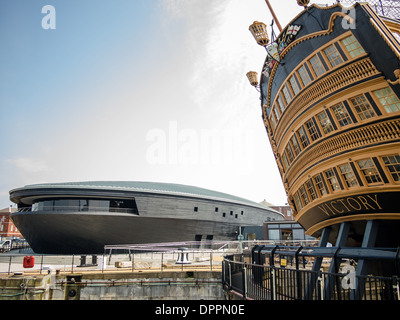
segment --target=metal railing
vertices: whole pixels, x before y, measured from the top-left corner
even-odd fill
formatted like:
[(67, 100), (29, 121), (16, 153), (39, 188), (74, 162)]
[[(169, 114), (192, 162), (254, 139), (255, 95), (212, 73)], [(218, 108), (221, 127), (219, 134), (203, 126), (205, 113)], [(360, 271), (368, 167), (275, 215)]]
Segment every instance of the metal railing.
[[(188, 270), (194, 266), (201, 267), (206, 267), (212, 270), (220, 270), (224, 255), (238, 253), (256, 245), (297, 244), (310, 245), (317, 242), (313, 241), (211, 241), (199, 241), (142, 244), (130, 245), (113, 245), (105, 246), (104, 254), (91, 255), (87, 254), (63, 255), (37, 254), (33, 253), (29, 247), (25, 250), (21, 250), (17, 252), (0, 253), (0, 273), (11, 274), (15, 272), (26, 272), (33, 271), (42, 273), (47, 272), (50, 268), (56, 270), (60, 273), (67, 273), (82, 272), (85, 268), (96, 269), (102, 272), (110, 270), (138, 270), (149, 269), (163, 271), (173, 268), (178, 268), (182, 270)], [(34, 268), (24, 269), (23, 262), (25, 256), (34, 256)], [(190, 263), (176, 264), (179, 257), (183, 252), (182, 248), (188, 256)]]
[[(261, 300), (400, 300), (400, 280), (396, 275), (388, 277), (369, 275), (357, 275), (353, 266), (353, 261), (349, 259), (342, 263), (341, 273), (337, 271), (333, 272), (313, 271), (311, 267), (315, 257), (322, 256), (330, 262), (338, 257), (337, 248), (327, 249), (318, 253), (319, 248), (307, 249), (301, 252), (305, 248), (276, 248), (267, 248), (260, 260), (261, 252), (253, 249), (251, 253), (247, 252), (246, 254), (225, 256), (222, 266), (222, 282), (226, 293), (240, 299)], [(394, 264), (398, 259), (398, 253), (394, 252), (395, 259)], [(329, 254), (336, 251), (336, 256)], [(340, 262), (336, 269), (340, 270)], [(342, 253), (346, 257), (349, 253)], [(370, 260), (373, 256), (367, 256)]]
[[(185, 251), (178, 250), (169, 252), (149, 252), (126, 254), (116, 253), (110, 254), (88, 255), (46, 255), (32, 254), (31, 252), (16, 254), (0, 253), (0, 274), (29, 274), (33, 273), (46, 274), (51, 270), (59, 274), (73, 274), (85, 272), (98, 272), (102, 273), (120, 271), (127, 272), (148, 271), (192, 271), (192, 269), (201, 270), (220, 271), (224, 253), (225, 252), (217, 253), (211, 250), (189, 250)], [(32, 262), (30, 266), (25, 267), (25, 258), (29, 258)]]
[(25, 249), (30, 248), (30, 246), (27, 241), (23, 240), (9, 240), (9, 243), (7, 240), (3, 240), (0, 247), (0, 252), (7, 252), (12, 250)]

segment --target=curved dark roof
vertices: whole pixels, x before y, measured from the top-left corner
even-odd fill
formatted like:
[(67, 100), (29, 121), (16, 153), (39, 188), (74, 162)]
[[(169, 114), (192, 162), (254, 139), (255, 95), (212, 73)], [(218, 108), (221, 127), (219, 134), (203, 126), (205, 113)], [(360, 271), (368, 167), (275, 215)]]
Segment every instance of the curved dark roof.
[[(49, 183), (28, 185), (24, 187), (11, 190), (10, 195), (11, 200), (15, 202), (24, 197), (34, 196), (35, 191), (44, 190), (51, 191), (70, 189), (79, 190), (85, 189), (86, 190), (115, 191), (121, 191), (173, 195), (188, 197), (192, 197), (203, 198), (222, 201), (239, 203), (264, 209), (265, 210), (274, 211), (255, 202), (243, 198), (228, 194), (198, 187), (180, 184), (136, 181), (87, 181), (85, 182), (75, 182), (53, 183)], [(14, 195), (19, 194), (19, 196)]]

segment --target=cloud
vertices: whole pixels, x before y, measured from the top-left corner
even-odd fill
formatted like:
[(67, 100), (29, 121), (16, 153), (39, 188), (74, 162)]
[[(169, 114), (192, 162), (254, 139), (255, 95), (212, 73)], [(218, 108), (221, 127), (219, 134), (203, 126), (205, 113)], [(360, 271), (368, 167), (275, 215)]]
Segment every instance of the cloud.
[[(220, 118), (217, 127), (229, 122), (234, 118), (238, 116), (249, 103), (249, 94), (250, 88), (245, 74), (251, 69), (260, 68), (265, 57), (265, 51), (258, 47), (248, 29), (258, 12), (254, 9), (258, 7), (266, 12), (265, 4), (254, 2), (250, 5), (247, 1), (229, 0), (213, 1), (209, 0), (195, 1), (170, 0), (163, 2), (166, 14), (165, 23), (169, 24), (176, 23), (184, 29), (184, 34), (181, 34), (180, 63), (187, 66), (185, 79), (186, 91), (190, 93), (190, 98), (201, 112)], [(258, 104), (257, 99), (253, 106)], [(255, 97), (258, 95), (251, 92)]]
[(41, 173), (45, 172), (52, 171), (51, 167), (44, 161), (42, 160), (34, 159), (26, 157), (16, 157), (18, 158), (11, 159), (7, 159), (6, 162), (16, 167), (26, 173), (32, 174)]

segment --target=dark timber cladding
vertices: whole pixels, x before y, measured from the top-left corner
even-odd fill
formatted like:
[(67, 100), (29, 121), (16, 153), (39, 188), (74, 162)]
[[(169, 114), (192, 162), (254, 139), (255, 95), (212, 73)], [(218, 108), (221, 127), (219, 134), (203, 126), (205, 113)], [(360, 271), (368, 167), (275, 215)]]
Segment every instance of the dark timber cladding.
[(18, 211), (11, 215), (14, 223), (36, 253), (80, 254), (103, 253), (106, 245), (134, 244), (191, 241), (236, 240), (242, 226), (262, 226), (264, 221), (283, 220), (283, 216), (277, 212), (254, 202), (231, 195), (192, 186), (165, 183), (105, 181), (91, 181), (87, 182), (59, 183), (30, 185), (10, 191), (10, 199), (18, 205)]
[[(295, 218), (306, 230), (309, 235), (320, 236), (323, 228), (332, 227), (331, 239), (333, 243), (341, 223), (348, 222), (352, 225), (349, 238), (358, 243), (362, 237), (366, 220), (379, 220), (382, 227), (380, 235), (384, 234), (385, 226), (390, 226), (389, 230), (400, 230), (400, 208), (396, 202), (400, 194), (400, 79), (400, 20), (378, 16), (369, 3), (356, 3), (350, 10), (339, 3), (328, 7), (309, 6), (290, 22), (272, 42), (267, 45), (268, 54), (262, 70), (260, 85), (263, 119)], [(390, 245), (399, 246), (400, 241), (392, 239)]]

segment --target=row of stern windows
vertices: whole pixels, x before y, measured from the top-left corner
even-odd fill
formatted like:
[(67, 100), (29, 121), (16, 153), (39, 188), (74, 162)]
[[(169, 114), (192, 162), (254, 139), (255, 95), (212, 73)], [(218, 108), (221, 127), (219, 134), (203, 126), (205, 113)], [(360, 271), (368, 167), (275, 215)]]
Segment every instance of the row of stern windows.
[(270, 115), (270, 122), (274, 131), (280, 118), (286, 108), (298, 93), (299, 93), (313, 81), (322, 76), (329, 71), (343, 64), (349, 60), (355, 59), (364, 54), (365, 54), (365, 51), (357, 40), (353, 35), (347, 35), (346, 37), (324, 48), (306, 61), (297, 69), (283, 86), (280, 92), (278, 93)]
[(326, 108), (322, 111), (309, 119), (296, 130), (290, 138), (282, 153), (282, 163), (286, 171), (299, 154), (312, 143), (328, 135), (333, 134), (339, 130), (348, 128), (347, 126), (360, 122), (374, 120), (377, 116), (388, 115), (400, 111), (400, 100), (390, 87), (385, 88), (361, 94)]
[(400, 154), (390, 154), (385, 156), (367, 158), (355, 161), (350, 161), (328, 169), (311, 177), (295, 192), (293, 196), (296, 207), (298, 211), (311, 202), (326, 195), (343, 190), (350, 190), (362, 186), (367, 186), (371, 187), (386, 184), (400, 184)]

